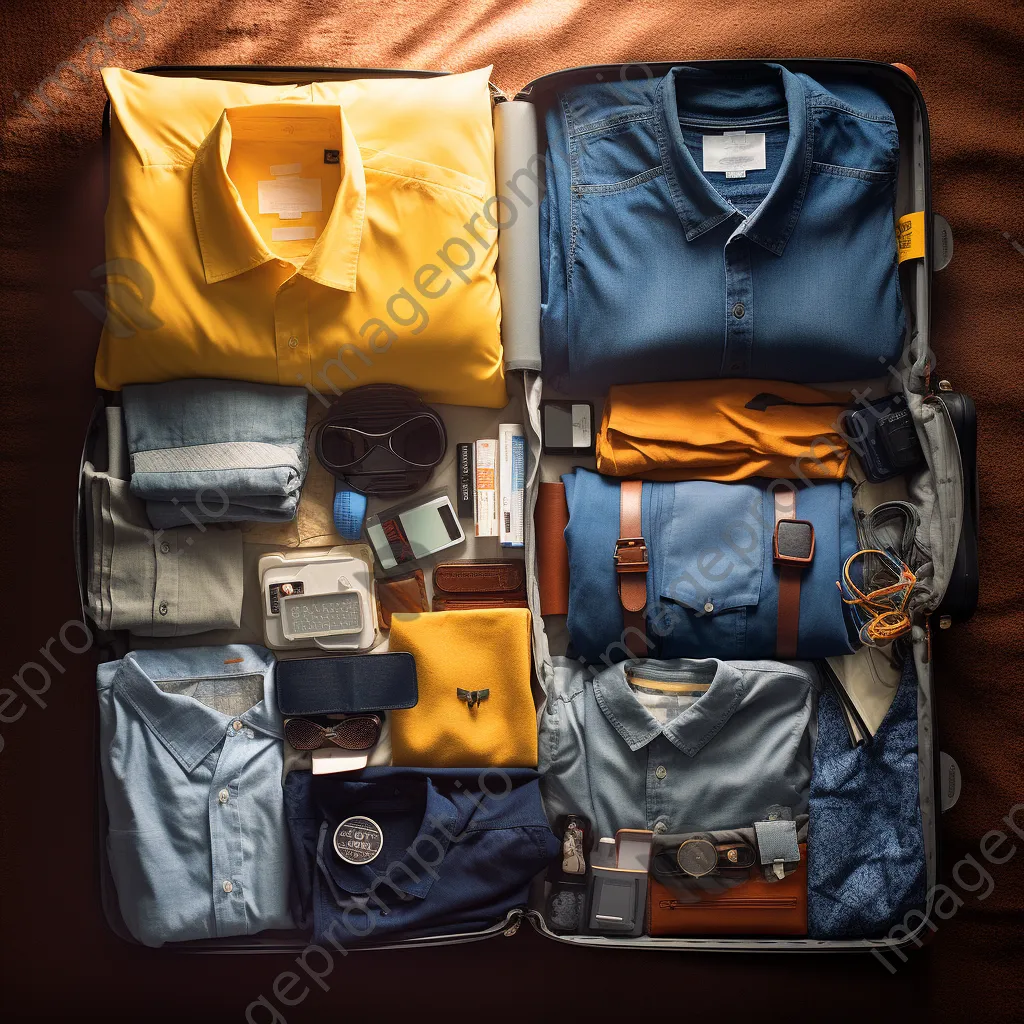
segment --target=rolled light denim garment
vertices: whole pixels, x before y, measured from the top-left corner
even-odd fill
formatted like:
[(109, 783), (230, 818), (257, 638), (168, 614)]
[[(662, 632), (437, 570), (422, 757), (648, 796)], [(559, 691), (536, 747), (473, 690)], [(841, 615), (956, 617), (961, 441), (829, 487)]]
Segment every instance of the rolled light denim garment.
[[(546, 196), (542, 208), (542, 353), (544, 378), (566, 393), (597, 393), (619, 383), (723, 377), (772, 378), (803, 382), (876, 377), (899, 358), (906, 323), (898, 280), (894, 214), (899, 142), (894, 116), (883, 97), (863, 83), (830, 78), (826, 84), (771, 63), (741, 74), (680, 65), (661, 78), (580, 85), (560, 94), (547, 112)], [(702, 168), (714, 145), (705, 139), (739, 131), (764, 137), (764, 169), (747, 169), (741, 178)]]
[(125, 387), (122, 392), (132, 472), (132, 492), (146, 500), (149, 520), (157, 528), (215, 522), (258, 521), (288, 521), (295, 516), (307, 464), (305, 433), (307, 391), (303, 388), (232, 381), (196, 379)]
[[(285, 799), (301, 903), (310, 918), (314, 939), (346, 946), (415, 937), (479, 931), (498, 924), (513, 908), (526, 905), (530, 881), (556, 857), (560, 845), (550, 829), (542, 804), (537, 773), (528, 769), (453, 769), (369, 768), (353, 774), (315, 776), (303, 771), (291, 771), (285, 783)], [(352, 817), (369, 817), (383, 833), (379, 852), (365, 864), (340, 858), (332, 842), (339, 824)]]
[(152, 947), (168, 942), (241, 935), (292, 927), (291, 860), (281, 783), (283, 764), (282, 724), (275, 697), (273, 654), (260, 646), (229, 646), (137, 651), (97, 669), (102, 777), (109, 824), (105, 845), (124, 923), (138, 941)]
[[(779, 574), (773, 560), (774, 504), (767, 480), (755, 478), (741, 484), (698, 481), (642, 484), (642, 527), (648, 550), (646, 623), (650, 657), (773, 658), (776, 650)], [(613, 556), (619, 533), (620, 481), (581, 469), (563, 476), (570, 517), (565, 536), (569, 554), (570, 586), (567, 624), (574, 653), (590, 662), (623, 660), (628, 654), (623, 640), (625, 628)], [(798, 658), (810, 659), (850, 653), (853, 648), (838, 587), (844, 562), (858, 547), (850, 483), (827, 481), (797, 490), (796, 518), (812, 521), (815, 529), (815, 558), (801, 576)]]
[(852, 748), (841, 708), (834, 694), (827, 690), (820, 697), (810, 797), (808, 844), (808, 925), (811, 938), (881, 938), (911, 910), (924, 906), (926, 894), (926, 865), (919, 795), (917, 688), (913, 659), (908, 657), (894, 701), (871, 743)]

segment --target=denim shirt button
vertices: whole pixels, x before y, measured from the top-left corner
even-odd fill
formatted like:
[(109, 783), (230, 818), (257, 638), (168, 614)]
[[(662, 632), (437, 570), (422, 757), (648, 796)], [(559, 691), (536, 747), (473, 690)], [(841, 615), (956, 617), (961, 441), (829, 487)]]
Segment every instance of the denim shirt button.
[(657, 834), (664, 834), (667, 830), (667, 826), (664, 821), (660, 821), (655, 824), (653, 831)]
[(167, 602), (161, 602), (158, 609), (160, 615), (167, 615), (169, 608)]
[(160, 546), (160, 551), (165, 554), (170, 553), (170, 545), (166, 542), (162, 542)]
[(661, 780), (665, 779), (668, 773), (664, 765), (659, 765), (656, 769), (655, 774), (658, 779)]
[(745, 305), (741, 302), (737, 302), (732, 309), (732, 314), (735, 318), (740, 319), (745, 315)]

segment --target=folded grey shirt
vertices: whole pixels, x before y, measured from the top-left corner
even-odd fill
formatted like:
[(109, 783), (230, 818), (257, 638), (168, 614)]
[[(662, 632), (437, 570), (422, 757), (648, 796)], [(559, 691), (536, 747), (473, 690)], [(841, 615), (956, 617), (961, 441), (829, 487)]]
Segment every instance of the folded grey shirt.
[(305, 433), (307, 391), (302, 388), (234, 381), (198, 379), (128, 386), (121, 391), (131, 460), (131, 492), (144, 499), (150, 523), (158, 527), (244, 521), (286, 521), (294, 518), (307, 465)]
[(612, 837), (619, 828), (648, 829), (660, 835), (749, 827), (775, 809), (786, 808), (795, 820), (807, 814), (820, 677), (811, 662), (689, 660), (632, 660), (600, 670), (557, 657), (540, 723), (539, 758), (545, 807), (552, 821), (566, 812), (589, 817), (596, 837)]
[(154, 530), (148, 521), (143, 503), (132, 494), (126, 478), (125, 436), (119, 407), (107, 407), (107, 471), (98, 470), (86, 461), (83, 478), (87, 549), (87, 607), (96, 625), (107, 630), (127, 630), (137, 635), (174, 637), (240, 626), (243, 583), (241, 530), (215, 525)]

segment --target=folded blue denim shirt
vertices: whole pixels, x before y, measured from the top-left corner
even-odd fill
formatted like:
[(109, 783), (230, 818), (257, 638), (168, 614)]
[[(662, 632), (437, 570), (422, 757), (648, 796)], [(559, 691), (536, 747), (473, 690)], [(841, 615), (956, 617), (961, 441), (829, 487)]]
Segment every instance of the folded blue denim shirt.
[(273, 653), (261, 647), (234, 645), (130, 652), (124, 659), (102, 663), (96, 672), (100, 720), (100, 756), (108, 825), (106, 848), (123, 920), (131, 934), (144, 945), (252, 934), (268, 929), (292, 929), (291, 857), (281, 785), (283, 766), (282, 724), (275, 697)]
[(307, 394), (304, 388), (221, 380), (196, 379), (124, 387), (122, 396), (131, 462), (131, 490), (146, 501), (147, 514), (153, 526), (163, 528), (200, 523), (250, 521), (286, 521), (294, 519), (307, 464), (305, 437)]
[[(541, 212), (542, 282), (542, 358), (545, 380), (566, 393), (602, 393), (613, 384), (643, 381), (735, 377), (828, 381), (880, 376), (900, 355), (906, 321), (899, 286), (894, 218), (899, 142), (894, 116), (883, 96), (861, 82), (836, 78), (819, 81), (771, 63), (745, 73), (680, 65), (662, 77), (579, 85), (560, 93), (546, 114), (546, 193)], [(723, 135), (744, 131), (754, 156), (739, 177), (701, 168), (712, 162)], [(755, 169), (759, 140), (763, 133), (764, 168)]]
[[(779, 571), (773, 560), (774, 506), (768, 480), (753, 478), (740, 484), (697, 481), (642, 483), (642, 527), (648, 550), (646, 625), (650, 657), (774, 658), (778, 619)], [(620, 481), (581, 469), (562, 477), (570, 515), (565, 537), (569, 555), (570, 581), (567, 625), (574, 654), (590, 662), (622, 660), (628, 654), (623, 640), (625, 626), (613, 556), (619, 535)], [(797, 490), (796, 518), (812, 521), (816, 535), (813, 562), (802, 572), (797, 657), (811, 659), (849, 653), (853, 648), (837, 584), (845, 561), (858, 547), (850, 483), (823, 481)]]
[(841, 706), (833, 693), (824, 689), (819, 702), (818, 729), (810, 793), (808, 840), (808, 928), (810, 937), (822, 939), (881, 938), (912, 909), (923, 907), (926, 895), (926, 865), (919, 795), (917, 679), (912, 656), (906, 660), (894, 701), (871, 742), (859, 747), (851, 746)]
[[(537, 772), (527, 769), (457, 769), (367, 768), (351, 774), (319, 776), (292, 770), (285, 781), (285, 800), (300, 898), (315, 940), (336, 942), (346, 946), (420, 936), (479, 931), (496, 925), (514, 908), (526, 905), (530, 881), (552, 861), (561, 847), (550, 829), (542, 806)], [(339, 823), (353, 816), (368, 816), (382, 831), (382, 848), (368, 864), (343, 862), (334, 850), (333, 837)]]

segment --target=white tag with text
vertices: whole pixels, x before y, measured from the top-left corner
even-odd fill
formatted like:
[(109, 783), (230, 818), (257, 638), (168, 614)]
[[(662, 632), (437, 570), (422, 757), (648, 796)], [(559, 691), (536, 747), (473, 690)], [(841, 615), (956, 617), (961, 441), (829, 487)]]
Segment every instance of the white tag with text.
[(765, 133), (726, 132), (720, 136), (703, 136), (703, 170), (707, 172), (724, 172), (727, 178), (744, 178), (748, 170), (759, 170), (766, 169), (766, 160)]
[(296, 219), (306, 212), (322, 212), (322, 186), (319, 178), (284, 177), (271, 180), (258, 180), (258, 207), (260, 215), (277, 214), (283, 219)]

